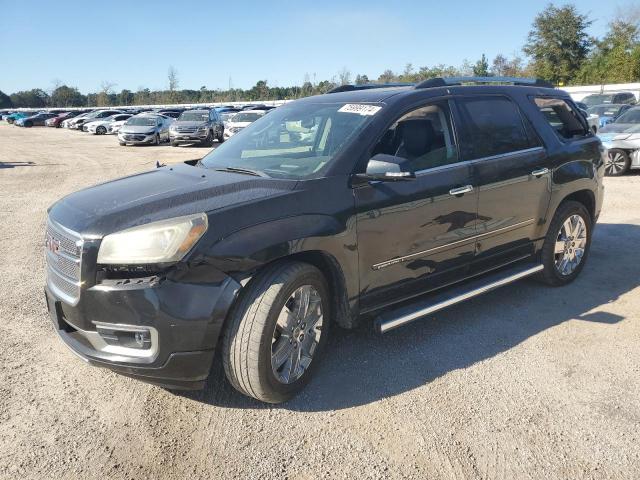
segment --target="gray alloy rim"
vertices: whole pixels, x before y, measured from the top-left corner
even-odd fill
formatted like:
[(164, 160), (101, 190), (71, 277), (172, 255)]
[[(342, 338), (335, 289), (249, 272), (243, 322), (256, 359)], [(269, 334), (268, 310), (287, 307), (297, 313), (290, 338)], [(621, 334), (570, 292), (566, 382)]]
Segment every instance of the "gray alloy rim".
[(616, 152), (607, 156), (607, 160), (605, 166), (606, 173), (611, 174), (617, 174), (622, 172), (625, 168), (626, 164), (626, 160), (624, 156), (621, 152)]
[(557, 270), (561, 275), (566, 276), (571, 275), (582, 261), (586, 249), (588, 232), (585, 221), (580, 215), (575, 214), (567, 218), (561, 227), (556, 240), (554, 252), (555, 258), (555, 266)]
[(300, 378), (309, 367), (318, 346), (322, 332), (323, 317), (321, 297), (316, 289), (310, 285), (303, 285), (294, 291), (284, 305), (277, 319), (272, 338), (271, 351), (271, 362), (273, 374), (280, 383), (291, 384)]

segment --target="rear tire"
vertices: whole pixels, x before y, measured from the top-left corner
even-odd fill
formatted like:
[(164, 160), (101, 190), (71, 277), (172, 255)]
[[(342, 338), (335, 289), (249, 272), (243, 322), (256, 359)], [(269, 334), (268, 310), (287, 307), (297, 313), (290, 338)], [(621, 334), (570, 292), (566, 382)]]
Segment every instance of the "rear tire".
[(618, 149), (612, 149), (607, 152), (607, 158), (605, 162), (605, 174), (608, 176), (622, 176), (629, 170), (630, 164), (630, 159), (628, 154), (626, 151)]
[[(591, 242), (592, 224), (591, 216), (583, 204), (573, 201), (568, 201), (561, 204), (551, 222), (543, 245), (541, 257), (544, 268), (538, 278), (549, 286), (561, 286), (572, 282), (580, 274), (587, 260)], [(571, 231), (570, 225), (575, 225), (575, 231)]]
[(327, 283), (322, 273), (312, 265), (296, 262), (284, 262), (268, 267), (252, 280), (234, 308), (224, 334), (222, 352), (225, 373), (232, 386), (243, 394), (268, 403), (279, 403), (290, 399), (306, 385), (318, 364), (320, 356), (328, 338), (330, 317), (330, 306)]
[(104, 126), (100, 126), (96, 128), (96, 134), (99, 135), (105, 135), (107, 131), (105, 127)]
[(124, 142), (119, 142), (119, 145), (122, 146), (126, 146), (126, 143)]

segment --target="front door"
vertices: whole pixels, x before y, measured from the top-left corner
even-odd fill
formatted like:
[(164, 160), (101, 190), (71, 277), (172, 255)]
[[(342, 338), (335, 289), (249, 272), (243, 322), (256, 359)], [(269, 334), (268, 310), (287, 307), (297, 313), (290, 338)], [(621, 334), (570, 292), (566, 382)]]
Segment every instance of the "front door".
[(471, 162), (479, 193), (476, 256), (471, 273), (486, 271), (531, 255), (550, 200), (550, 167), (547, 154), (540, 141), (515, 102), (505, 95), (464, 97), (456, 100), (462, 126), (460, 131), (463, 157)]
[(364, 312), (416, 295), (463, 278), (474, 255), (474, 237), (476, 233), (477, 191), (474, 187), (472, 168), (469, 162), (460, 162), (452, 127), (450, 104), (446, 100), (426, 104), (403, 115), (389, 129), (373, 151), (407, 158), (416, 174), (415, 180), (399, 182), (370, 182), (354, 189), (356, 203), (360, 282), (360, 309)]

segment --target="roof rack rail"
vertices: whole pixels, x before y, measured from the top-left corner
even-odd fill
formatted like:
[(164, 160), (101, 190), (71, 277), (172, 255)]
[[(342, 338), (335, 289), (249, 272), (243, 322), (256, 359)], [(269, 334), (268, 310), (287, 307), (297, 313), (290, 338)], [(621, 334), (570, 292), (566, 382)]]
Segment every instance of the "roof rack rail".
[(396, 83), (374, 84), (363, 84), (359, 85), (347, 84), (336, 87), (326, 92), (327, 94), (343, 92), (350, 91), (363, 90), (381, 88), (399, 87), (403, 87), (414, 86), (414, 83), (406, 83), (398, 82)]
[(535, 86), (547, 88), (555, 88), (554, 85), (547, 81), (541, 79), (533, 78), (505, 77), (475, 77), (471, 76), (467, 77), (439, 77), (426, 80), (417, 84), (414, 88), (419, 89), (441, 87), (468, 84), (508, 84), (522, 86)]

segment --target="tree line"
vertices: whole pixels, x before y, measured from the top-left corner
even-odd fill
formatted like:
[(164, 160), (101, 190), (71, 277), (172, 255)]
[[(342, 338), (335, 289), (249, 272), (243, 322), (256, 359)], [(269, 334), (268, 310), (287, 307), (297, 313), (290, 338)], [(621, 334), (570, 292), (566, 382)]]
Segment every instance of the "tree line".
[(172, 66), (167, 70), (168, 88), (164, 90), (152, 90), (142, 87), (134, 91), (123, 89), (116, 93), (114, 83), (104, 81), (96, 92), (83, 94), (76, 88), (58, 82), (48, 91), (39, 88), (7, 94), (0, 91), (0, 108), (25, 107), (97, 107), (119, 105), (139, 105), (274, 100), (292, 99), (325, 93), (336, 86), (351, 83), (357, 84), (403, 82), (414, 83), (431, 78), (453, 76), (530, 76), (547, 80), (558, 86), (588, 84), (626, 83), (640, 81), (640, 9), (631, 7), (618, 11), (602, 38), (594, 38), (587, 33), (593, 21), (573, 5), (556, 6), (551, 3), (535, 17), (521, 54), (499, 54), (490, 61), (484, 54), (475, 62), (465, 61), (459, 66), (441, 64), (416, 68), (409, 62), (400, 73), (387, 69), (375, 78), (362, 73), (354, 76), (346, 67), (331, 78), (316, 82), (306, 75), (301, 85), (284, 87), (272, 86), (265, 80), (259, 80), (251, 89), (210, 89), (203, 85), (199, 90), (179, 89), (178, 71)]

